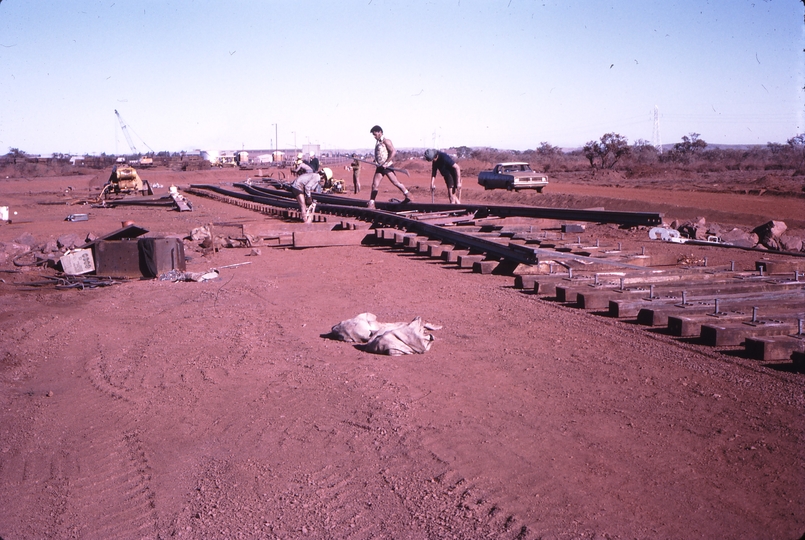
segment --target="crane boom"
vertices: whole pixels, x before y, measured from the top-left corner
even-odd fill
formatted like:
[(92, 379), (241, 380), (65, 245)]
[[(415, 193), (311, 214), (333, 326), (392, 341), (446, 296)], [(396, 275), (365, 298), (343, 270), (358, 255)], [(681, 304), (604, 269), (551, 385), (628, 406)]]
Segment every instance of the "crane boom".
[(133, 154), (140, 154), (133, 142), (128, 132), (127, 126), (121, 116), (117, 110), (115, 110), (115, 115), (116, 115), (121, 126), (122, 131), (131, 150)]

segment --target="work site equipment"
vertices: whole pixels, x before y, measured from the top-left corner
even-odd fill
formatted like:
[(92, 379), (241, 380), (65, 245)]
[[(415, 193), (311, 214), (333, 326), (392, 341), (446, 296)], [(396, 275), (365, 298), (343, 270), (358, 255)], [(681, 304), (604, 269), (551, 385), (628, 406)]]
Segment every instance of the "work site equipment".
[[(116, 109), (114, 112), (120, 124), (123, 133), (125, 137), (130, 149), (133, 154), (139, 154), (138, 150), (134, 144), (128, 131), (130, 129), (124, 121), (122, 117)], [(153, 149), (140, 139), (147, 148), (153, 153)]]
[(101, 192), (100, 199), (103, 199), (108, 193), (122, 194), (120, 193), (131, 194), (153, 195), (153, 192), (148, 181), (142, 180), (135, 169), (129, 166), (114, 166), (109, 179)]

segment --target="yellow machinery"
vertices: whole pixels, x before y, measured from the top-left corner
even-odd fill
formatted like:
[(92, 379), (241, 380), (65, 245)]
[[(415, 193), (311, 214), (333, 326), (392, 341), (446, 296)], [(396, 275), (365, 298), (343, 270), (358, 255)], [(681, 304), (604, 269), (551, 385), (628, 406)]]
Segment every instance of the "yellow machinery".
[(154, 195), (148, 182), (141, 179), (135, 169), (129, 166), (115, 166), (112, 170), (110, 177), (101, 194), (102, 199), (108, 193), (122, 194), (120, 193), (129, 194)]

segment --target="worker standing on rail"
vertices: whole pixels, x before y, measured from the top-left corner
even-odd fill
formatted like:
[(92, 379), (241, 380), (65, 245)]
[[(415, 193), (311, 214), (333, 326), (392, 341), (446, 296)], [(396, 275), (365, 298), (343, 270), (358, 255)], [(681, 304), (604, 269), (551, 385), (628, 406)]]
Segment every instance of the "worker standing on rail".
[(360, 183), (360, 171), (361, 163), (356, 153), (353, 153), (352, 156), (353, 160), (350, 166), (353, 176), (354, 193), (356, 194), (360, 192), (361, 188)]
[(378, 192), (379, 185), (384, 175), (387, 176), (392, 183), (402, 192), (405, 198), (402, 202), (407, 203), (411, 202), (410, 193), (406, 188), (397, 178), (392, 167), (394, 158), (396, 154), (396, 149), (390, 140), (384, 137), (383, 129), (378, 125), (374, 125), (370, 131), (376, 141), (374, 156), (376, 167), (373, 179), (372, 186), (368, 208), (375, 208), (375, 202)]
[(296, 197), (299, 204), (302, 221), (306, 223), (312, 223), (316, 204), (312, 197), (312, 193), (321, 191), (322, 184), (326, 184), (332, 181), (333, 175), (332, 170), (326, 167), (318, 172), (313, 172), (308, 164), (303, 164), (301, 168), (304, 172), (298, 176), (290, 186), (290, 190)]
[(435, 182), (437, 170), (441, 173), (444, 178), (447, 187), (449, 202), (452, 204), (460, 204), (461, 176), (460, 166), (446, 153), (433, 149), (427, 149), (424, 154), (426, 160), (432, 162), (431, 192), (435, 192)]

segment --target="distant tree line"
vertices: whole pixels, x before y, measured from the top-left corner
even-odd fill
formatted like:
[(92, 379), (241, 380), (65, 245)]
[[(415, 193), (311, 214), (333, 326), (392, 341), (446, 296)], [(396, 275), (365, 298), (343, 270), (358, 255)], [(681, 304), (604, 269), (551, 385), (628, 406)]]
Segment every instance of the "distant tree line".
[[(0, 155), (0, 166), (6, 175), (35, 177), (52, 175), (55, 171), (60, 175), (69, 175), (84, 174), (87, 169), (99, 169), (108, 168), (120, 163), (119, 156), (107, 154), (77, 156), (69, 154), (59, 153), (43, 156), (28, 153), (13, 147), (4, 155)], [(197, 170), (209, 167), (209, 162), (202, 160), (200, 155), (195, 153), (162, 151), (136, 155), (125, 156), (127, 162), (132, 162), (143, 157), (150, 157), (153, 161), (150, 166), (161, 166), (176, 170)]]
[[(715, 172), (729, 170), (768, 170), (789, 171), (795, 175), (805, 175), (805, 133), (793, 136), (784, 144), (772, 143), (744, 148), (723, 148), (711, 146), (697, 133), (686, 134), (673, 147), (662, 152), (645, 140), (639, 139), (630, 144), (625, 136), (613, 132), (602, 135), (598, 140), (589, 141), (580, 149), (568, 152), (543, 140), (536, 148), (523, 151), (461, 146), (451, 148), (450, 152), (460, 159), (472, 159), (487, 163), (511, 161), (527, 161), (534, 167), (545, 172), (560, 172), (618, 170), (633, 174), (649, 175), (653, 172), (681, 169), (696, 172)], [(31, 155), (17, 148), (11, 148), (0, 159), (0, 165), (32, 163), (67, 166), (70, 162), (71, 155), (57, 153), (47, 158)], [(195, 167), (198, 156), (177, 152), (161, 151), (145, 155), (153, 158), (154, 164), (174, 168)], [(103, 153), (97, 156), (83, 155), (83, 168), (105, 168), (114, 164), (118, 156)], [(421, 158), (421, 151), (399, 150), (400, 159)]]
[(523, 151), (488, 148), (472, 149), (463, 146), (452, 149), (459, 158), (469, 158), (489, 163), (509, 161), (527, 161), (534, 167), (546, 172), (558, 172), (616, 170), (638, 174), (645, 174), (673, 169), (682, 169), (698, 172), (715, 172), (729, 170), (769, 170), (790, 171), (795, 175), (805, 175), (805, 133), (794, 136), (784, 144), (774, 143), (743, 148), (723, 148), (710, 146), (698, 133), (689, 133), (671, 148), (660, 150), (645, 140), (639, 139), (630, 144), (625, 136), (615, 133), (606, 133), (597, 140), (589, 141), (580, 149), (568, 152), (547, 142), (541, 142), (536, 148)]

